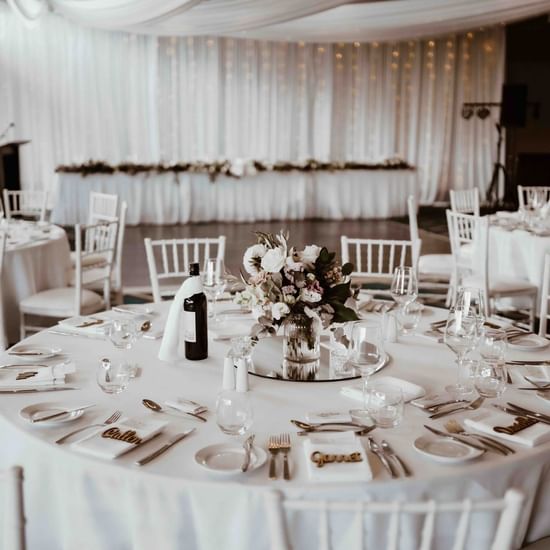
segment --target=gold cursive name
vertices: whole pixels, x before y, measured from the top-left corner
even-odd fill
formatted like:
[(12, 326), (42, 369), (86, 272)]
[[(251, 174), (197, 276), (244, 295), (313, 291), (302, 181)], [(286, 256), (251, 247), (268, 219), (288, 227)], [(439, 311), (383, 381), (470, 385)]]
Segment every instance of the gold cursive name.
[(361, 462), (363, 459), (361, 453), (357, 452), (354, 452), (348, 455), (342, 454), (325, 454), (318, 451), (316, 451), (311, 454), (311, 461), (315, 463), (319, 468), (323, 466), (328, 463), (357, 462)]
[(102, 437), (122, 441), (133, 444), (137, 445), (141, 443), (142, 439), (135, 434), (137, 433), (133, 430), (129, 430), (122, 433), (118, 427), (113, 427), (106, 430), (102, 433)]
[(502, 426), (496, 426), (492, 429), (498, 433), (504, 433), (510, 435), (512, 435), (537, 423), (537, 421), (526, 417), (517, 416), (519, 417), (515, 417), (514, 423), (512, 425), (504, 427)]

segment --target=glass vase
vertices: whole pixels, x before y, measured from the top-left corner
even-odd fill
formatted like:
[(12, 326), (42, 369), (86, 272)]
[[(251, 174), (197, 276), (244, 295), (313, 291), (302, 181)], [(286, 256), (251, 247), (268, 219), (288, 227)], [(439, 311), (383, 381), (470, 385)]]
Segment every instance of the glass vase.
[(283, 376), (287, 379), (300, 381), (315, 380), (318, 374), (320, 362), (320, 323), (304, 314), (292, 314), (284, 321), (283, 362)]

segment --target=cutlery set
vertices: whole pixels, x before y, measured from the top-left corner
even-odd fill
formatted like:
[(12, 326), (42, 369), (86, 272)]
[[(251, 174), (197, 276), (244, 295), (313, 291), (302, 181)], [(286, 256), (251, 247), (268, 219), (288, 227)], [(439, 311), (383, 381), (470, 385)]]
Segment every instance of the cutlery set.
[(367, 446), (370, 452), (378, 458), (382, 465), (392, 478), (400, 478), (400, 470), (405, 477), (409, 477), (413, 474), (411, 471), (402, 459), (395, 453), (390, 445), (383, 439), (379, 445), (370, 435), (367, 439)]
[(269, 471), (269, 479), (274, 480), (278, 479), (276, 466), (278, 453), (281, 452), (283, 455), (283, 479), (288, 481), (290, 478), (290, 473), (288, 461), (288, 454), (291, 449), (290, 437), (288, 433), (284, 433), (277, 436), (270, 436), (268, 440), (268, 450), (270, 454)]

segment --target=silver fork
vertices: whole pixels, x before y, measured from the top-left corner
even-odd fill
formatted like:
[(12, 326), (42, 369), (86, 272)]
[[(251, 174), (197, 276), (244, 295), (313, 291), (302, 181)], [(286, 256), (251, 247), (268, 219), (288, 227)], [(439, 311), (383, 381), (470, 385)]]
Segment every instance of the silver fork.
[(276, 456), (279, 450), (279, 444), (277, 436), (270, 436), (268, 442), (268, 449), (271, 454), (270, 462), (269, 467), (269, 479), (277, 479), (276, 468)]
[(285, 480), (290, 480), (290, 477), (288, 461), (288, 453), (291, 449), (290, 437), (288, 433), (282, 433), (279, 438), (279, 449), (283, 454), (284, 461), (283, 466), (283, 476)]
[(113, 423), (117, 421), (121, 416), (122, 412), (117, 410), (109, 417), (102, 423), (88, 425), (80, 428), (69, 433), (56, 440), (55, 443), (60, 444), (62, 443), (72, 436), (83, 431), (93, 427), (99, 427), (108, 425)]
[(500, 442), (490, 437), (466, 431), (458, 421), (451, 419), (444, 424), (448, 432), (470, 437), (474, 438), (486, 445), (487, 447), (491, 447), (494, 449), (500, 449), (501, 454), (514, 454), (515, 450)]

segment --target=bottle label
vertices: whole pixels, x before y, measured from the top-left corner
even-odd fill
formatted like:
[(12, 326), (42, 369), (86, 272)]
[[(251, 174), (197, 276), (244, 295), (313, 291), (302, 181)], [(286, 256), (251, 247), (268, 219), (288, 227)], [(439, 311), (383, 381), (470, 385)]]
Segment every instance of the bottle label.
[(184, 331), (184, 340), (187, 342), (196, 342), (196, 313), (191, 311), (184, 311), (183, 321)]

